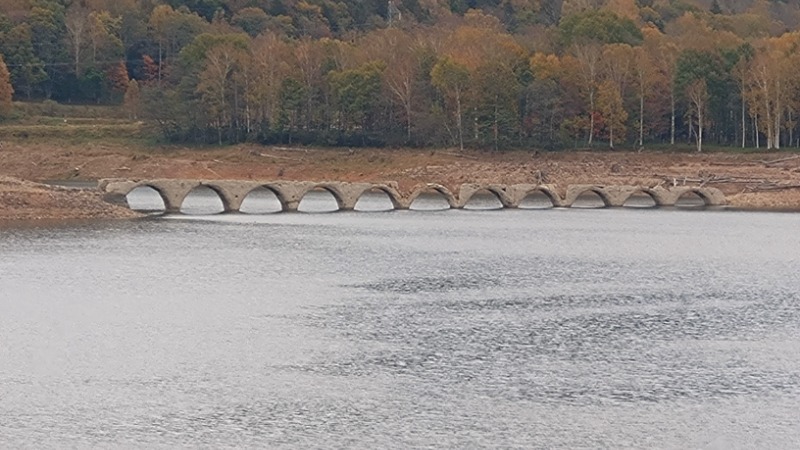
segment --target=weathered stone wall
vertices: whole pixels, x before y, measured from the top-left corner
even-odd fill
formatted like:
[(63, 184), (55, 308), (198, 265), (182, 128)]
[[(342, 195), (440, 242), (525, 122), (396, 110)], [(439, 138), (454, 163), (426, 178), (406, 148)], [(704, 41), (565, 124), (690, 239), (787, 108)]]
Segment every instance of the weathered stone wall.
[(332, 194), (341, 210), (353, 210), (363, 194), (370, 191), (380, 191), (387, 194), (395, 209), (408, 209), (418, 196), (426, 192), (435, 192), (443, 196), (452, 208), (463, 208), (476, 193), (487, 192), (497, 197), (504, 208), (517, 208), (529, 194), (540, 192), (547, 196), (555, 207), (570, 207), (583, 193), (592, 192), (598, 195), (607, 207), (622, 207), (631, 196), (641, 193), (651, 196), (657, 206), (674, 206), (682, 196), (691, 193), (701, 198), (707, 206), (722, 206), (727, 204), (724, 194), (716, 188), (682, 186), (673, 188), (633, 186), (570, 185), (562, 189), (553, 185), (539, 185), (521, 184), (513, 185), (491, 184), (485, 185), (470, 183), (462, 184), (456, 194), (441, 184), (420, 184), (404, 194), (392, 183), (379, 184), (363, 183), (286, 181), (189, 180), (171, 179), (138, 180), (109, 179), (100, 181), (99, 188), (104, 194), (106, 201), (117, 204), (127, 204), (126, 195), (138, 187), (149, 187), (157, 191), (163, 200), (167, 213), (179, 212), (184, 199), (193, 189), (202, 186), (212, 189), (220, 196), (225, 212), (236, 212), (240, 210), (242, 203), (249, 193), (258, 188), (264, 188), (274, 193), (281, 205), (282, 210), (287, 212), (296, 211), (304, 196), (312, 190), (326, 190)]

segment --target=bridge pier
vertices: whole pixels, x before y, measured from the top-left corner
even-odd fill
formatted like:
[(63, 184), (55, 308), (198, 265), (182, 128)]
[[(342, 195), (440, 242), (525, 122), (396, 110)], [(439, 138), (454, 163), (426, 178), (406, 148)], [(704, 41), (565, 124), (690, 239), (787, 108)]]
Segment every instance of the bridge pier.
[(353, 211), (362, 195), (373, 188), (373, 185), (369, 183), (332, 183), (338, 191), (341, 199), (340, 210), (345, 211)]
[(290, 201), (282, 202), (282, 211), (285, 212), (297, 212), (299, 208), (300, 200), (292, 200)]
[(233, 181), (207, 181), (200, 184), (206, 186), (215, 191), (219, 196), (223, 204), (223, 213), (235, 213), (240, 211), (243, 202), (249, 193), (258, 188), (260, 184), (256, 182), (249, 182), (245, 181), (241, 182)]
[(623, 207), (625, 203), (635, 192), (641, 190), (635, 186), (606, 186), (600, 189), (604, 192), (608, 207)]

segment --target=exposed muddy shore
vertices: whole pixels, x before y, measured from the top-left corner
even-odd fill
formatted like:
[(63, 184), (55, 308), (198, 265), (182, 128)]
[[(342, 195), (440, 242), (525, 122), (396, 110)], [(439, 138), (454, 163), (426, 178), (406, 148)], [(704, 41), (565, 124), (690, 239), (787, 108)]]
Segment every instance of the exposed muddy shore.
[(0, 221), (34, 221), (57, 220), (112, 219), (124, 219), (141, 217), (140, 214), (123, 207), (112, 205), (102, 200), (100, 193), (94, 189), (78, 189), (53, 186), (7, 177), (0, 177)]
[(0, 150), (0, 203), (0, 220), (127, 218), (140, 216), (126, 209), (105, 203), (96, 190), (55, 187), (22, 180), (96, 180), (102, 178), (123, 178), (136, 179), (169, 178), (265, 180), (320, 180), (386, 182), (391, 181), (406, 189), (421, 183), (439, 183), (452, 188), (463, 183), (523, 183), (667, 186), (674, 185), (712, 186), (724, 192), (732, 209), (800, 211), (800, 156), (794, 153), (718, 153), (573, 151), (569, 152), (493, 152), (407, 149), (323, 149), (247, 146), (201, 149), (169, 147), (157, 148), (133, 148), (104, 144), (77, 147), (68, 145), (5, 143)]

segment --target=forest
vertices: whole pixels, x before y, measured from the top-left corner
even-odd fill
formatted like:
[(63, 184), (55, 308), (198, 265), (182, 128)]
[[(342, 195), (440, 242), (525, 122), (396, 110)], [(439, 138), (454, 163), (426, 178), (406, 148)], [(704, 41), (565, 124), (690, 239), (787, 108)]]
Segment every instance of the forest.
[(800, 145), (800, 31), (800, 4), (784, 0), (81, 0), (0, 0), (0, 116), (8, 118), (11, 101), (119, 105), (131, 119), (148, 124), (166, 141), (188, 144), (254, 143), (329, 146), (516, 148), (547, 149), (598, 147), (640, 149), (650, 145), (691, 145), (700, 151), (703, 145), (773, 149)]

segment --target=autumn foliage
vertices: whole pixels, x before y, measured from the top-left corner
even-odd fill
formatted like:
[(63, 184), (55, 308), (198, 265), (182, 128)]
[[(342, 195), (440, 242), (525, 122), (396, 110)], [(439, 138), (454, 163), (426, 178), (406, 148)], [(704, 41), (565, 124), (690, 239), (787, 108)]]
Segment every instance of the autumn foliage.
[(10, 74), (2, 55), (0, 55), (0, 117), (6, 117), (11, 112), (12, 106), (12, 98), (14, 91), (11, 83)]
[(0, 1), (0, 51), (7, 65), (0, 66), (0, 100), (9, 105), (13, 92), (21, 100), (51, 99), (64, 102), (123, 103), (131, 118), (151, 121), (169, 140), (220, 144), (247, 141), (336, 145), (437, 146), (501, 148), (611, 147), (640, 149), (652, 144), (692, 143), (700, 152), (705, 144), (770, 148), (800, 145), (800, 51), (800, 6), (795, 2), (764, 0), (474, 0), (398, 0), (389, 7), (386, 1), (324, 0), (254, 2), (227, 0), (180, 1), (92, 0), (79, 1), (31, 0), (21, 7), (17, 1)]

